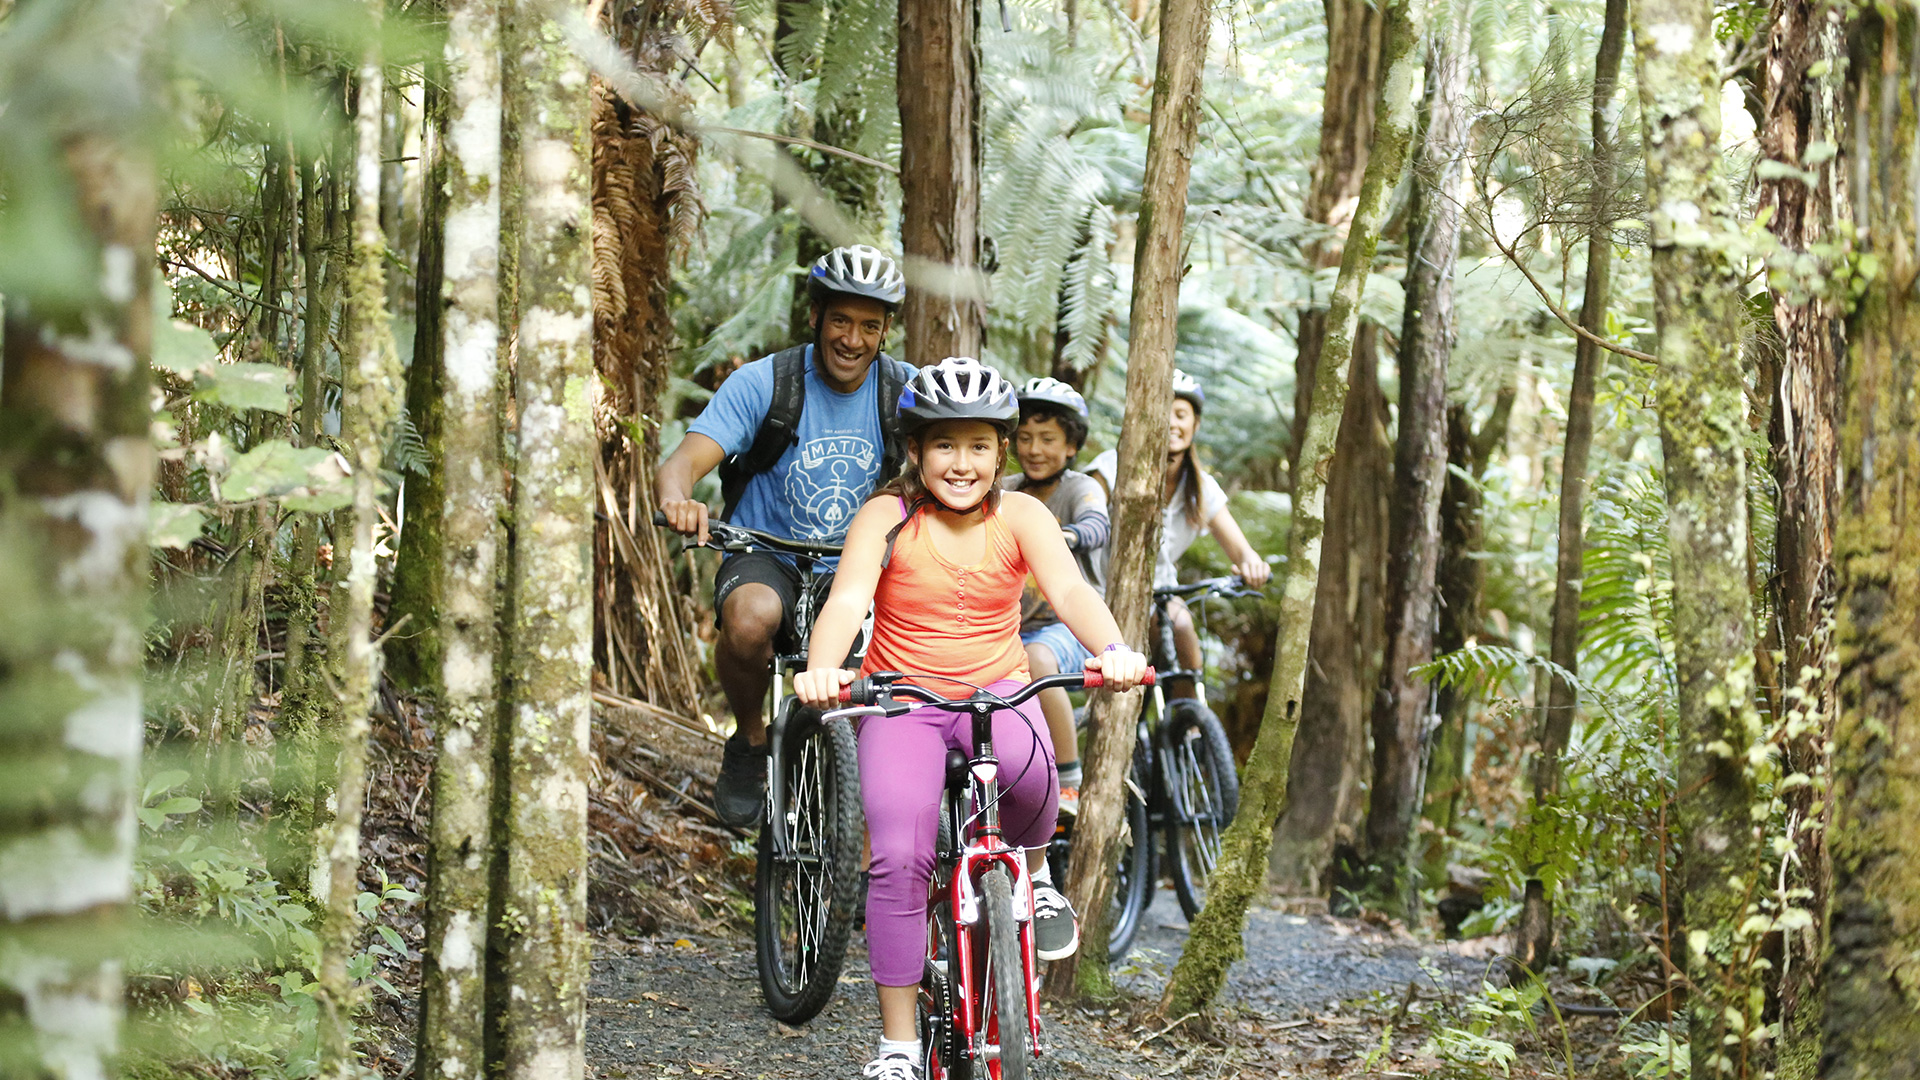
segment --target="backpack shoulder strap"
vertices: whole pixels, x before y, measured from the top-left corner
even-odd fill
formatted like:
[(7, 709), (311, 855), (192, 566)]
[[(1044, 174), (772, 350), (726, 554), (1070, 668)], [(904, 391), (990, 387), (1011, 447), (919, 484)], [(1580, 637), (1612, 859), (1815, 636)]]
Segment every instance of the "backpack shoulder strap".
[(800, 345), (773, 354), (773, 387), (768, 411), (747, 450), (722, 463), (721, 472), (724, 505), (722, 517), (730, 521), (749, 479), (772, 469), (782, 455), (798, 438), (797, 431), (804, 405), (807, 346)]
[(898, 474), (905, 459), (905, 448), (898, 421), (898, 402), (909, 376), (909, 367), (904, 363), (882, 352), (877, 359), (878, 377), (876, 401), (883, 446), (882, 461), (879, 482), (884, 484)]

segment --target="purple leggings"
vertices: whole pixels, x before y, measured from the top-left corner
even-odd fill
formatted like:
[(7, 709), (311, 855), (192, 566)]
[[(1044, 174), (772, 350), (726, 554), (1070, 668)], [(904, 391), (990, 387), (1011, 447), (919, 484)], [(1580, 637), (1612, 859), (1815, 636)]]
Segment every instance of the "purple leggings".
[[(870, 878), (866, 914), (871, 969), (876, 983), (885, 986), (913, 986), (921, 981), (925, 957), (927, 895), (934, 862), (939, 804), (948, 749), (971, 750), (971, 714), (922, 706), (898, 717), (868, 717), (858, 727), (858, 757), (862, 796), (871, 842)], [(1046, 844), (1054, 832), (1058, 795), (1053, 747), (1036, 698), (1016, 711), (998, 710), (993, 719), (994, 750), (999, 763), (1001, 823), (1009, 842), (1028, 848)], [(1004, 695), (1024, 684), (1002, 679), (987, 688)]]

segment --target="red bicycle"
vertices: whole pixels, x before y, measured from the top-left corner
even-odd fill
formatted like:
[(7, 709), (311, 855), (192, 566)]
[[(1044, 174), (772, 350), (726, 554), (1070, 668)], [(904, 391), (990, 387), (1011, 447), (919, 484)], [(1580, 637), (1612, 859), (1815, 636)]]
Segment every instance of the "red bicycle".
[[(927, 955), (917, 1004), (923, 1073), (926, 1080), (972, 1080), (978, 1074), (993, 1080), (1025, 1080), (1031, 1060), (1041, 1054), (1037, 967), (1032, 934), (1033, 890), (1023, 849), (1008, 844), (1000, 827), (998, 761), (993, 750), (992, 713), (1017, 707), (1046, 688), (1096, 688), (1104, 684), (1100, 672), (1048, 676), (1005, 696), (977, 690), (964, 699), (949, 699), (903, 680), (907, 674), (879, 671), (842, 689), (841, 700), (853, 706), (826, 713), (826, 718), (899, 715), (923, 704), (972, 714), (972, 754), (949, 750), (940, 812), (935, 866), (929, 889)], [(1153, 684), (1151, 669), (1143, 683)]]

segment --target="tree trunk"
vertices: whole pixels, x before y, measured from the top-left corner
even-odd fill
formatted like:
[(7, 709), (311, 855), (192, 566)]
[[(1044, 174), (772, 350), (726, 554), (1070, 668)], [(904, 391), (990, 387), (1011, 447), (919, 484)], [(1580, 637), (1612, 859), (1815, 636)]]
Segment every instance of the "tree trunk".
[(1661, 427), (1674, 591), (1674, 632), (1682, 747), (1677, 800), (1684, 850), (1685, 923), (1692, 941), (1686, 956), (1693, 1068), (1700, 1077), (1748, 1069), (1751, 1045), (1739, 1033), (1758, 1029), (1760, 1014), (1745, 989), (1756, 973), (1743, 959), (1749, 948), (1743, 881), (1754, 874), (1756, 851), (1750, 813), (1756, 790), (1745, 764), (1754, 735), (1752, 618), (1747, 586), (1747, 516), (1744, 448), (1745, 398), (1738, 350), (1744, 326), (1739, 274), (1720, 239), (1736, 231), (1720, 166), (1720, 75), (1712, 5), (1701, 0), (1642, 0), (1633, 11), (1647, 169), (1654, 296), (1660, 369), (1654, 397)]
[[(1358, 847), (1368, 769), (1366, 715), (1384, 644), (1386, 495), (1392, 466), (1385, 400), (1379, 389), (1373, 326), (1366, 324), (1355, 344), (1346, 404), (1325, 489), (1323, 559), (1317, 581), (1307, 680), (1302, 694), (1290, 783), (1299, 786), (1277, 832), (1271, 863), (1276, 884), (1318, 895), (1328, 889), (1330, 853), (1337, 847)], [(1315, 269), (1338, 266), (1367, 163), (1380, 87), (1384, 23), (1380, 8), (1363, 0), (1324, 0), (1328, 47), (1318, 150), (1302, 215), (1326, 228), (1309, 241), (1305, 254)], [(1289, 449), (1289, 477), (1297, 472), (1327, 326), (1324, 299), (1303, 311), (1298, 329), (1293, 421)]]
[(1916, 409), (1920, 312), (1912, 294), (1920, 269), (1913, 248), (1920, 226), (1912, 199), (1916, 140), (1914, 15), (1909, 9), (1861, 9), (1851, 34), (1847, 92), (1854, 109), (1848, 151), (1861, 188), (1852, 191), (1860, 228), (1855, 267), (1877, 258), (1878, 273), (1853, 279), (1866, 288), (1846, 323), (1849, 343), (1840, 456), (1842, 476), (1833, 559), (1838, 581), (1839, 716), (1833, 743), (1832, 946), (1824, 968), (1830, 997), (1820, 1075), (1838, 1080), (1909, 1080), (1920, 1075), (1920, 989), (1916, 988), (1915, 956), (1920, 956), (1920, 680), (1920, 513), (1911, 495), (1920, 486), (1920, 409)]
[(1286, 802), (1288, 766), (1306, 665), (1323, 530), (1324, 483), (1345, 398), (1344, 379), (1359, 321), (1359, 304), (1372, 263), (1387, 197), (1398, 182), (1414, 130), (1413, 84), (1420, 60), (1412, 47), (1418, 35), (1408, 0), (1394, 0), (1385, 10), (1384, 80), (1376, 112), (1371, 152), (1334, 292), (1298, 469), (1294, 475), (1293, 516), (1289, 532), (1273, 672), (1260, 735), (1244, 771), (1239, 811), (1222, 840), (1221, 856), (1209, 885), (1208, 903), (1196, 919), (1161, 1003), (1162, 1013), (1177, 1017), (1209, 1005), (1224, 984), (1228, 968), (1243, 952), (1242, 932), (1248, 906), (1264, 880), (1274, 821)]
[[(1114, 523), (1106, 598), (1125, 641), (1144, 642), (1150, 615), (1153, 569), (1159, 549), (1164, 472), (1170, 433), (1164, 418), (1170, 413), (1188, 186), (1200, 107), (1210, 19), (1208, 0), (1165, 0), (1163, 11), (1135, 254), (1127, 390), (1111, 515)], [(1109, 997), (1106, 913), (1121, 831), (1141, 693), (1094, 694), (1090, 718), (1091, 741), (1083, 762), (1085, 784), (1066, 890), (1084, 920), (1078, 955), (1052, 965), (1047, 979), (1053, 992)], [(1133, 837), (1135, 843), (1152, 843), (1150, 837)]]
[[(1556, 583), (1551, 616), (1550, 660), (1560, 668), (1577, 674), (1578, 662), (1583, 542), (1583, 513), (1588, 482), (1596, 375), (1604, 357), (1594, 341), (1583, 336), (1576, 340), (1575, 366), (1568, 400), (1558, 515)], [(1607, 0), (1605, 21), (1597, 56), (1590, 114), (1591, 205), (1581, 326), (1594, 335), (1605, 335), (1613, 242), (1610, 210), (1615, 179), (1613, 103), (1626, 39), (1627, 0)], [(1563, 770), (1561, 759), (1569, 743), (1577, 704), (1576, 689), (1565, 678), (1552, 677), (1533, 772), (1532, 829), (1543, 829), (1540, 810), (1551, 805), (1559, 791)], [(1553, 897), (1537, 866), (1530, 867), (1516, 943), (1516, 962), (1526, 973), (1541, 974), (1551, 954)]]
[(406, 414), (425, 451), (426, 469), (405, 476), (403, 513), (388, 610), (389, 626), (407, 618), (385, 650), (389, 676), (402, 687), (424, 692), (436, 687), (445, 654), (440, 621), (444, 570), (440, 531), (445, 497), (447, 462), (456, 460), (444, 454), (444, 418), (442, 408), (445, 358), (442, 343), (445, 217), (447, 213), (445, 144), (448, 128), (447, 75), (444, 61), (425, 64), (421, 134), (422, 188), (418, 250), (414, 285), (415, 325), (412, 361), (407, 373)]
[(901, 136), (901, 243), (910, 287), (901, 312), (907, 362), (922, 367), (948, 356), (979, 357), (984, 343), (984, 281), (979, 269), (980, 137), (978, 86), (978, 0), (919, 0), (898, 5), (898, 71), (911, 75), (897, 80)]
[[(1843, 331), (1840, 297), (1825, 289), (1810, 294), (1806, 282), (1790, 277), (1770, 282), (1774, 319), (1783, 344), (1780, 374), (1773, 382), (1769, 438), (1776, 495), (1773, 605), (1783, 657), (1780, 693), (1804, 690), (1796, 705), (1811, 722), (1787, 746), (1787, 770), (1816, 776), (1827, 766), (1834, 706), (1832, 638), (1834, 513), (1838, 498), (1838, 400)], [(1817, 63), (1836, 73), (1844, 68), (1844, 45), (1825, 5), (1806, 0), (1778, 0), (1772, 5), (1765, 72), (1762, 148), (1767, 157), (1814, 174), (1815, 184), (1786, 177), (1761, 181), (1760, 205), (1774, 235), (1788, 251), (1799, 254), (1833, 242), (1835, 225), (1847, 216), (1846, 173), (1830, 160), (1807, 161), (1813, 144), (1838, 139), (1840, 107), (1835, 76), (1811, 77)], [(1785, 794), (1799, 856), (1790, 871), (1789, 887), (1808, 889), (1815, 922), (1801, 932), (1789, 932), (1776, 995), (1782, 1029), (1778, 1067), (1782, 1080), (1807, 1080), (1818, 1068), (1824, 997), (1819, 983), (1832, 875), (1822, 822), (1833, 802), (1808, 784)]]
[(1379, 382), (1376, 325), (1360, 325), (1346, 379), (1347, 392), (1327, 481), (1321, 563), (1317, 576), (1308, 667), (1289, 772), (1301, 789), (1280, 817), (1270, 858), (1270, 877), (1280, 888), (1328, 896), (1339, 877), (1333, 863), (1350, 861), (1360, 848), (1368, 777), (1367, 688), (1376, 681), (1384, 629), (1384, 587), (1392, 450), (1387, 402)]
[[(146, 364), (151, 337), (156, 201), (153, 167), (134, 137), (145, 132), (92, 128), (45, 133), (65, 174), (45, 178), (71, 193), (78, 251), (68, 252), (84, 277), (82, 295), (27, 289), (8, 296), (0, 379), (0, 640), (0, 693), (9, 703), (0, 731), (0, 760), (6, 766), (8, 810), (0, 821), (0, 1074), (30, 1077), (112, 1076), (123, 1004), (122, 961), (134, 884), (135, 815), (142, 740), (142, 631), (148, 570), (147, 505), (154, 467)], [(131, 47), (111, 50), (97, 72), (115, 86), (144, 93), (148, 80), (141, 44), (159, 34), (163, 5), (141, 2), (115, 5), (80, 23)], [(114, 99), (119, 119), (147, 121), (152, 103), (135, 94)]]
[(589, 105), (587, 72), (540, 0), (514, 0), (508, 38), (515, 60), (510, 113), (519, 129), (520, 177), (519, 321), (515, 384), (519, 423), (514, 503), (515, 538), (509, 654), (511, 723), (505, 915), (505, 976), (508, 981), (503, 1076), (510, 1080), (564, 1080), (584, 1075), (584, 1029), (589, 945), (586, 928), (587, 783), (591, 697), (593, 481), (592, 464)]
[[(324, 656), (316, 650), (316, 621), (321, 573), (317, 564), (321, 518), (315, 513), (298, 514), (283, 589), (286, 624), (284, 678), (275, 755), (274, 804), (267, 856), (275, 877), (291, 896), (308, 891), (315, 844), (311, 799), (318, 731), (324, 709)], [(323, 197), (320, 163), (308, 160), (303, 167), (301, 212), (305, 304), (301, 320), (304, 335), (299, 364), (299, 406), (295, 422), (297, 444), (304, 447), (320, 445), (324, 404), (325, 346), (333, 325), (344, 273), (341, 253), (344, 237), (337, 206), (338, 180), (327, 180)]]
[(1470, 26), (1463, 8), (1429, 31), (1421, 144), (1414, 162), (1404, 314), (1399, 351), (1399, 411), (1390, 514), (1385, 622), (1386, 648), (1372, 709), (1373, 767), (1366, 831), (1368, 858), (1375, 874), (1375, 893), (1386, 898), (1388, 909), (1410, 920), (1417, 906), (1416, 882), (1408, 870), (1421, 795), (1423, 754), (1431, 705), (1429, 686), (1410, 671), (1432, 659), (1435, 606), (1435, 581), (1440, 552), (1439, 513), (1447, 462), (1447, 372), (1455, 338), (1453, 276), (1458, 254), (1469, 121), (1465, 104)]
[(374, 531), (381, 515), (379, 481), (384, 445), (401, 401), (403, 379), (386, 309), (385, 236), (380, 227), (381, 121), (384, 79), (378, 33), (385, 4), (372, 0), (367, 4), (374, 35), (358, 73), (353, 224), (354, 248), (346, 286), (348, 323), (343, 361), (342, 442), (353, 469), (352, 551), (344, 579), (344, 603), (329, 614), (341, 629), (334, 639), (342, 642), (334, 704), (339, 738), (333, 788), (334, 813), (327, 848), (327, 873), (317, 997), (320, 1007), (321, 1076), (328, 1080), (358, 1078), (361, 1069), (352, 1048), (352, 1014), (357, 996), (346, 966), (358, 949), (358, 875), (370, 718), (379, 676), (379, 656), (371, 633), (376, 577)]
[[(449, 0), (445, 59), (448, 124), (445, 156), (444, 313), (440, 351), (446, 362), (442, 387), (444, 499), (439, 525), (443, 655), (440, 673), (427, 886), (427, 940), (423, 952), (418, 1076), (424, 1080), (483, 1080), (486, 1063), (486, 958), (492, 857), (491, 810), (499, 689), (498, 579), (504, 498), (500, 454), (505, 374), (499, 355), (499, 275), (502, 94), (498, 0)], [(436, 239), (423, 235), (423, 250)]]

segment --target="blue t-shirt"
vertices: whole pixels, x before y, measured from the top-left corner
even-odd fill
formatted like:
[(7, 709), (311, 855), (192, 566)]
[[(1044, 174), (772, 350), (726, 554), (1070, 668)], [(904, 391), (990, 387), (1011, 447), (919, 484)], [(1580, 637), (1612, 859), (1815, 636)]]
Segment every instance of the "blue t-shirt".
[[(805, 396), (798, 427), (798, 441), (787, 448), (771, 470), (749, 477), (731, 522), (788, 539), (843, 541), (854, 515), (879, 481), (884, 453), (876, 396), (880, 377), (875, 368), (853, 393), (837, 393), (820, 378), (809, 344), (805, 361)], [(774, 362), (769, 356), (747, 364), (728, 377), (688, 430), (712, 438), (730, 458), (749, 449), (773, 402)]]

